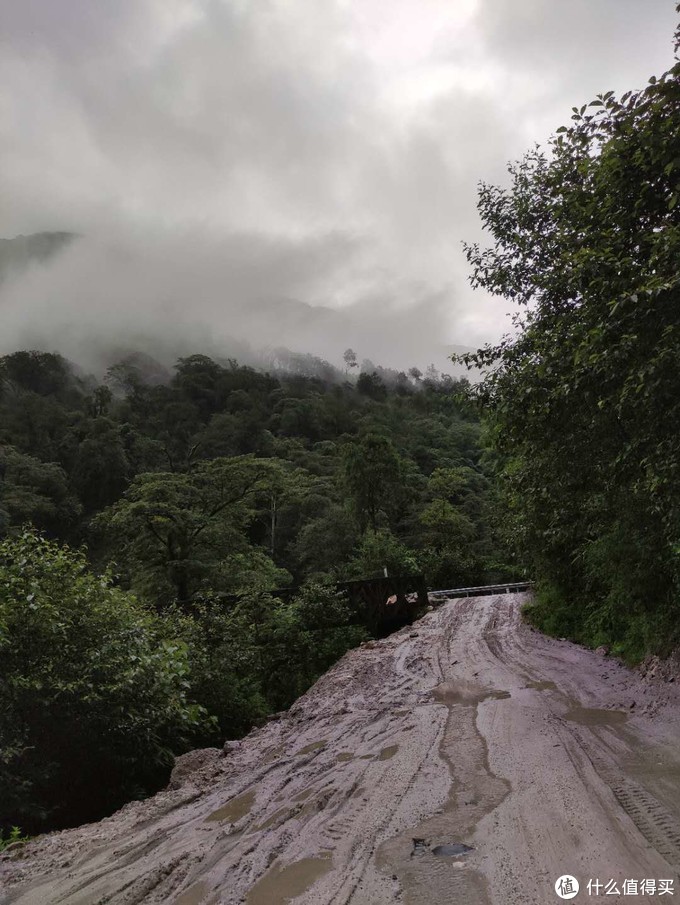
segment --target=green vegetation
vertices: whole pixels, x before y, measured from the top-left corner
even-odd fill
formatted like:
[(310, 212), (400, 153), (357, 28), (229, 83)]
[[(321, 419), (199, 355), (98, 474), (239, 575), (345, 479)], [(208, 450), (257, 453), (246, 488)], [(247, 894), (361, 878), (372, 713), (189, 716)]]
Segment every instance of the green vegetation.
[(82, 820), (91, 819), (140, 792), (162, 768), (172, 764), (171, 744), (185, 745), (206, 717), (202, 708), (187, 701), (188, 651), (186, 642), (172, 637), (169, 625), (139, 605), (132, 596), (112, 586), (110, 575), (93, 576), (83, 555), (27, 531), (0, 544), (0, 658), (3, 682), (0, 715), (0, 800), (9, 825), (38, 826), (46, 818), (59, 824), (75, 813)]
[(16, 843), (24, 843), (30, 840), (30, 837), (24, 835), (19, 826), (13, 826), (5, 833), (0, 830), (0, 852), (4, 851), (10, 846)]
[[(111, 366), (103, 382), (80, 375), (60, 355), (19, 351), (0, 359), (0, 578), (0, 829), (18, 825), (30, 833), (94, 819), (165, 784), (174, 753), (240, 736), (272, 712), (287, 707), (344, 653), (369, 635), (364, 621), (335, 590), (338, 581), (425, 570), (431, 584), (480, 583), (506, 574), (490, 524), (496, 502), (482, 454), (478, 419), (457, 396), (467, 385), (429, 370), (426, 377), (382, 370), (350, 376), (311, 356), (278, 356), (288, 369), (272, 375), (197, 354), (180, 360), (172, 373), (138, 355)], [(347, 372), (356, 367), (356, 355), (347, 354)]]
[(489, 248), (467, 247), (474, 284), (519, 304), (516, 334), (468, 359), (487, 370), (486, 379), (472, 392), (488, 414), (490, 435), (497, 456), (506, 510), (506, 530), (514, 539), (524, 562), (543, 585), (529, 618), (542, 628), (593, 645), (606, 643), (632, 661), (651, 651), (663, 651), (679, 641), (680, 575), (680, 274), (680, 64), (642, 89), (617, 99), (611, 91), (573, 112), (572, 126), (560, 128), (547, 154), (535, 149), (510, 169), (510, 188), (482, 185), (479, 197), (480, 214), (495, 243)]

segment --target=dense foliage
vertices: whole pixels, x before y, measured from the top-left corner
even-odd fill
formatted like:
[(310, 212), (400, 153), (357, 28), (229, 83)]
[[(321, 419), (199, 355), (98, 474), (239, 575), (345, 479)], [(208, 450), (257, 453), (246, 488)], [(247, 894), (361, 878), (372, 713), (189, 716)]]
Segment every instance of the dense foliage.
[(38, 827), (46, 820), (56, 822), (93, 819), (141, 791), (172, 763), (171, 747), (185, 745), (206, 718), (203, 709), (187, 700), (189, 661), (187, 643), (169, 636), (168, 625), (138, 604), (132, 596), (112, 586), (110, 576), (95, 577), (88, 569), (84, 556), (28, 532), (0, 543), (0, 661), (2, 665), (2, 691), (0, 701), (0, 795), (3, 823)]
[[(481, 454), (478, 420), (455, 396), (466, 384), (414, 369), (410, 376), (377, 368), (350, 376), (310, 356), (279, 356), (280, 370), (271, 374), (197, 354), (180, 360), (172, 373), (139, 355), (110, 367), (103, 382), (83, 375), (55, 353), (19, 352), (0, 358), (0, 534), (5, 536), (0, 569), (0, 739), (0, 827), (33, 830), (99, 816), (129, 797), (159, 787), (174, 752), (240, 735), (272, 711), (286, 707), (344, 652), (367, 636), (362, 619), (335, 590), (337, 581), (422, 571), (439, 587), (494, 579), (502, 570), (489, 524), (495, 503)], [(347, 355), (348, 372), (357, 358)]]
[(516, 335), (471, 357), (488, 372), (474, 393), (489, 413), (511, 516), (508, 526), (532, 571), (544, 584), (533, 618), (549, 629), (593, 644), (610, 643), (632, 660), (677, 641), (680, 596), (680, 196), (680, 64), (642, 89), (617, 99), (611, 91), (573, 112), (572, 126), (560, 128), (547, 153), (535, 150), (510, 169), (510, 188), (482, 185), (478, 199), (482, 221), (495, 240), (491, 248), (468, 247), (474, 283), (519, 304)]

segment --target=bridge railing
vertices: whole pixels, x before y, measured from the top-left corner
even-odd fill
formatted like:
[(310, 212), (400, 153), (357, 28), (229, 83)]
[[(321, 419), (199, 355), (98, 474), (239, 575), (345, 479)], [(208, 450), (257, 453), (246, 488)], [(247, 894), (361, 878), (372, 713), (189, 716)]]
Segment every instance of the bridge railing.
[(481, 596), (508, 593), (518, 593), (530, 590), (533, 586), (533, 582), (529, 581), (523, 582), (514, 582), (483, 586), (450, 589), (432, 590), (428, 589), (429, 596), (435, 598), (440, 597), (453, 598), (473, 596)]

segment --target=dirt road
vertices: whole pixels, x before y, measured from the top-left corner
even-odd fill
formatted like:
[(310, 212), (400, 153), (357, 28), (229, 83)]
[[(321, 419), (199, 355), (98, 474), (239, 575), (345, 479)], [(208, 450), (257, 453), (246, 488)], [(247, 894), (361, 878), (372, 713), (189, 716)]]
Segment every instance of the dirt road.
[[(606, 902), (656, 901), (661, 880), (673, 880), (675, 895), (680, 897), (680, 696), (673, 685), (655, 686), (602, 655), (542, 636), (520, 623), (521, 594), (450, 601), (411, 628), (348, 654), (282, 717), (255, 731), (227, 756), (205, 755), (205, 767), (187, 777), (181, 787), (128, 807), (99, 824), (45, 837), (0, 862), (3, 905), (75, 905), (152, 903), (277, 905), (291, 901), (323, 905), (380, 905), (384, 903), (529, 905), (559, 902), (553, 886), (560, 875), (573, 874), (582, 885), (576, 901), (589, 900), (587, 880), (615, 881), (621, 894), (598, 892)], [(623, 895), (623, 881), (656, 880), (656, 894)]]

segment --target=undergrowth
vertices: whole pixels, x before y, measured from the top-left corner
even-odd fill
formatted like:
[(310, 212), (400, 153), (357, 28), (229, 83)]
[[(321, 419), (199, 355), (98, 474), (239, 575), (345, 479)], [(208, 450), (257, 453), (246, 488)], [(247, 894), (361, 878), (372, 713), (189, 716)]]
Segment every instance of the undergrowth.
[(587, 601), (564, 592), (554, 585), (543, 582), (536, 588), (533, 600), (523, 608), (524, 620), (547, 635), (567, 639), (593, 649), (605, 645), (612, 654), (633, 667), (649, 655), (668, 656), (680, 643), (677, 608), (671, 605), (660, 608), (647, 608), (623, 597)]
[(17, 826), (13, 826), (10, 830), (5, 833), (0, 829), (0, 852), (4, 851), (9, 846), (17, 842), (22, 843), (28, 842), (31, 837), (23, 834), (21, 828)]

